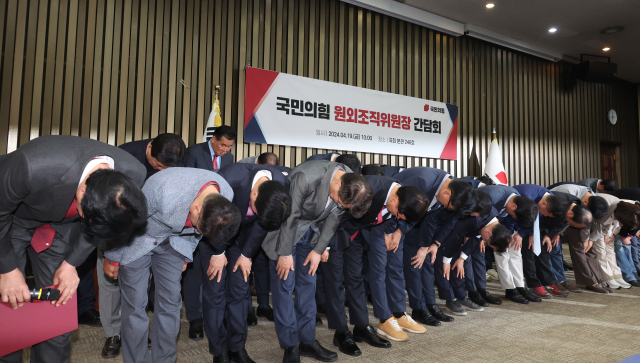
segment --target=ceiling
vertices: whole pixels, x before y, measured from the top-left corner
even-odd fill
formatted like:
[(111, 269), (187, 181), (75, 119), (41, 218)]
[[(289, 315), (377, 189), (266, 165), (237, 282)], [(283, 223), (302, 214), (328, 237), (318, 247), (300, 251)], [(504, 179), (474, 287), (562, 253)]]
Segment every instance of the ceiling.
[[(607, 55), (611, 57), (611, 61), (618, 64), (617, 77), (635, 83), (640, 82), (640, 0), (492, 0), (405, 0), (404, 4), (463, 23), (469, 23), (550, 50), (562, 53), (565, 60), (576, 62), (580, 59), (580, 54)], [(624, 31), (614, 34), (601, 34), (601, 30), (612, 26), (624, 26)], [(494, 3), (495, 7), (491, 10), (484, 7), (488, 3)], [(559, 30), (554, 34), (547, 32), (552, 26)], [(601, 51), (604, 46), (612, 47), (609, 52)]]

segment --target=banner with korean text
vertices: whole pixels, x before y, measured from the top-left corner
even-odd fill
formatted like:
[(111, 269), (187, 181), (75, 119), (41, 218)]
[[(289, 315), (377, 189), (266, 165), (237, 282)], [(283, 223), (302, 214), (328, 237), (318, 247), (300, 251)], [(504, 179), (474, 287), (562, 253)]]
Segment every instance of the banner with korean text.
[(329, 149), (447, 159), (457, 159), (457, 139), (458, 107), (455, 105), (388, 93), (254, 68), (246, 67), (244, 142), (263, 143)]

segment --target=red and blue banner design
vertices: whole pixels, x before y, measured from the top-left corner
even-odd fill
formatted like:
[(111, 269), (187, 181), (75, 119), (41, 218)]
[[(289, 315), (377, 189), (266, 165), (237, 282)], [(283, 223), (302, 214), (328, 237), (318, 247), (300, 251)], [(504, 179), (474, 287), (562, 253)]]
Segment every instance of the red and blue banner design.
[(457, 137), (458, 109), (456, 105), (388, 93), (254, 68), (246, 67), (244, 142), (263, 143), (329, 149), (413, 156), (456, 160), (457, 156)]

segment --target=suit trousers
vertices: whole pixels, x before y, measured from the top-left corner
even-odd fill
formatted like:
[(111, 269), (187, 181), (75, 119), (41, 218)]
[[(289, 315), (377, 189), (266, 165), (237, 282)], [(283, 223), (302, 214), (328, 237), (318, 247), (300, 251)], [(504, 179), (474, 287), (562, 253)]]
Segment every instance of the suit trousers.
[(533, 288), (543, 286), (555, 285), (553, 273), (551, 270), (550, 258), (550, 254), (547, 250), (545, 245), (543, 245), (540, 255), (536, 256), (533, 251), (533, 246), (529, 249), (528, 237), (522, 239), (522, 249), (521, 251), (522, 255), (524, 276), (527, 283), (528, 287)]
[[(465, 289), (466, 281), (466, 277), (458, 277), (458, 270), (456, 269), (450, 271), (449, 279), (448, 280), (443, 276), (444, 280), (446, 280), (449, 286), (449, 291), (445, 290), (443, 294), (438, 287), (440, 298), (446, 300), (451, 300), (456, 299), (461, 300), (466, 298), (467, 294)], [(470, 264), (471, 257), (469, 256), (465, 261), (464, 266), (464, 270), (472, 267)], [(456, 253), (453, 257), (451, 262), (453, 263), (460, 258), (460, 253)], [(442, 261), (442, 257), (440, 257), (440, 262), (438, 262), (438, 256), (436, 259), (436, 264), (443, 265)], [(441, 256), (443, 254), (437, 254)]]
[(473, 252), (471, 256), (469, 256), (465, 262), (465, 286), (467, 291), (486, 290), (486, 262), (485, 253), (480, 251), (479, 245)]
[(597, 255), (595, 252), (593, 247), (585, 254), (583, 243), (580, 237), (580, 230), (569, 226), (565, 232), (568, 239), (570, 253), (573, 264), (574, 271), (576, 282), (579, 285), (590, 286), (602, 282), (601, 271), (599, 264)]
[(524, 287), (523, 263), (522, 258), (521, 249), (516, 250), (512, 247), (509, 247), (506, 252), (501, 253), (493, 251), (496, 263), (496, 268), (499, 276), (501, 288), (504, 290), (510, 289), (514, 289), (518, 287)]
[(252, 267), (255, 287), (257, 292), (257, 300), (258, 306), (267, 306), (271, 303), (269, 302), (270, 286), (270, 280), (269, 259), (264, 251), (260, 248), (259, 252), (254, 257)]
[(638, 273), (633, 262), (631, 254), (631, 245), (624, 245), (620, 236), (616, 234), (615, 239), (615, 247), (616, 260), (619, 267), (620, 267), (623, 278), (626, 282), (637, 280), (639, 279)]
[(77, 290), (77, 300), (78, 316), (82, 315), (85, 312), (95, 308), (96, 297), (94, 289), (94, 269), (96, 266), (96, 257), (92, 252), (81, 265), (76, 268), (80, 281)]
[[(122, 337), (122, 355), (124, 363), (174, 363), (177, 358), (177, 340), (180, 328), (180, 310), (182, 306), (182, 299), (180, 293), (180, 284), (185, 258), (172, 248), (168, 238), (151, 251), (135, 261), (120, 266), (118, 278), (120, 282), (121, 291)], [(155, 292), (153, 322), (151, 338), (152, 340), (151, 353), (148, 348), (149, 320), (146, 310), (148, 299), (147, 291), (149, 280), (149, 266), (152, 269), (156, 285)]]
[[(20, 271), (25, 275), (26, 255), (28, 251), (34, 275), (36, 287), (45, 287), (53, 285), (53, 278), (56, 271), (64, 260), (67, 244), (62, 238), (61, 234), (56, 233), (51, 247), (37, 254), (30, 245), (31, 237), (34, 232), (15, 228), (10, 232), (12, 241), (17, 258), (17, 264)], [(32, 346), (30, 363), (61, 363), (69, 361), (70, 353), (70, 349), (71, 333), (67, 333)], [(22, 350), (19, 351), (0, 357), (0, 362), (5, 363), (22, 363)]]
[[(321, 273), (316, 276), (323, 276), (324, 282), (324, 294), (327, 298), (323, 298), (326, 307), (328, 324), (328, 328), (345, 332), (347, 328), (347, 323), (345, 305), (345, 299), (343, 265), (343, 253), (340, 249), (336, 248), (334, 242), (337, 237), (335, 234), (330, 244), (333, 248), (329, 249), (329, 257), (326, 263), (321, 262), (319, 266)], [(318, 297), (318, 281), (316, 287), (316, 305), (320, 306), (320, 301)]]
[(622, 278), (622, 273), (617, 264), (614, 246), (613, 242), (609, 243), (605, 243), (603, 235), (601, 237), (593, 241), (593, 248), (598, 258), (602, 278), (604, 281), (608, 281)]
[(403, 246), (405, 236), (402, 236), (396, 252), (386, 250), (384, 239), (385, 224), (389, 222), (386, 221), (378, 225), (361, 230), (364, 238), (368, 243), (370, 248), (368, 252), (369, 268), (369, 280), (374, 311), (374, 315), (377, 319), (384, 320), (389, 319), (393, 313), (401, 313), (406, 311), (406, 296), (404, 292), (403, 269)]
[(414, 310), (418, 310), (424, 308), (428, 305), (435, 305), (434, 270), (434, 266), (431, 262), (431, 256), (427, 255), (421, 268), (414, 268), (411, 264), (411, 258), (415, 256), (418, 251), (419, 227), (415, 226), (407, 235), (403, 248), (404, 261), (403, 270), (406, 283), (406, 287), (408, 295), (409, 305)]
[(121, 297), (119, 281), (108, 276), (103, 272), (104, 258), (104, 244), (102, 243), (98, 246), (97, 269), (97, 276), (99, 291), (100, 318), (105, 338), (113, 337), (120, 334), (121, 330), (121, 316), (120, 312), (121, 306)]
[[(314, 233), (310, 228), (304, 236), (293, 248), (292, 255), (294, 262), (294, 271), (290, 271), (287, 279), (282, 279), (278, 276), (276, 268), (278, 261), (270, 260), (270, 273), (275, 325), (280, 345), (284, 349), (298, 345), (298, 343), (311, 344), (315, 341), (315, 325), (316, 305), (315, 298), (316, 276), (308, 274), (310, 265), (303, 266), (308, 254), (313, 250), (310, 243)], [(295, 291), (295, 301), (292, 296)]]
[(316, 291), (315, 295), (316, 303), (317, 306), (326, 306), (326, 300), (324, 282), (324, 277), (323, 270), (322, 268), (318, 268), (316, 274)]
[(203, 305), (202, 301), (203, 293), (203, 280), (206, 276), (206, 269), (202, 271), (201, 260), (199, 253), (200, 244), (201, 246), (205, 242), (200, 242), (193, 255), (193, 262), (187, 265), (187, 269), (184, 274), (183, 285), (184, 302), (187, 320), (190, 321), (203, 318)]
[(361, 232), (343, 252), (343, 268), (345, 287), (345, 293), (349, 306), (349, 315), (350, 323), (355, 326), (362, 329), (366, 328), (369, 324), (368, 308), (366, 298), (366, 291), (364, 281), (365, 276), (364, 267), (364, 263), (368, 260), (364, 259), (365, 253), (365, 242)]
[(566, 277), (564, 269), (563, 261), (562, 244), (562, 237), (557, 246), (553, 247), (550, 254), (550, 258), (551, 270), (553, 275), (554, 281), (566, 281)]
[[(198, 265), (201, 269), (200, 275), (204, 276), (202, 281), (203, 315), (204, 326), (209, 343), (209, 352), (215, 356), (225, 353), (227, 348), (227, 327), (225, 323), (227, 300), (226, 288), (228, 276), (228, 268), (222, 269), (222, 275), (218, 283), (217, 276), (212, 280), (206, 275), (213, 252), (206, 242), (200, 241), (198, 247)], [(231, 266), (229, 254), (227, 255), (227, 267)], [(194, 258), (194, 266), (196, 261)]]
[[(227, 313), (226, 317), (227, 325), (227, 345), (219, 347), (223, 352), (226, 347), (232, 352), (236, 352), (245, 347), (247, 332), (247, 322), (248, 308), (251, 303), (250, 285), (244, 280), (244, 276), (240, 268), (233, 272), (234, 267), (238, 259), (241, 255), (241, 250), (237, 244), (233, 243), (227, 250), (227, 257), (228, 261), (227, 270), (226, 298), (227, 308)], [(203, 269), (205, 268), (205, 264), (203, 260)], [(210, 266), (207, 262), (206, 269)]]

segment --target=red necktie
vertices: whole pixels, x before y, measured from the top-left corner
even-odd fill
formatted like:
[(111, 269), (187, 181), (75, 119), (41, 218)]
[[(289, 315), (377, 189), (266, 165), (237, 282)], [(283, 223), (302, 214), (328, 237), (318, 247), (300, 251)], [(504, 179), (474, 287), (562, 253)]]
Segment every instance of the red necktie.
[[(56, 231), (47, 223), (37, 228), (34, 233), (31, 240), (31, 245), (36, 253), (39, 253), (49, 248), (50, 248), (55, 236)], [(72, 203), (64, 217), (64, 218), (68, 218), (78, 216), (76, 201), (75, 197)]]
[(218, 170), (217, 158), (218, 157), (214, 155), (213, 162), (213, 168), (214, 172), (216, 170)]
[(384, 206), (379, 213), (377, 217), (377, 221), (371, 224), (375, 224), (376, 225), (382, 223), (383, 219), (382, 212), (385, 208)]

